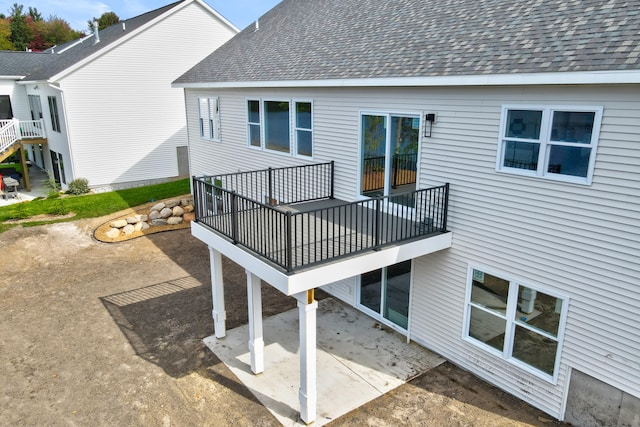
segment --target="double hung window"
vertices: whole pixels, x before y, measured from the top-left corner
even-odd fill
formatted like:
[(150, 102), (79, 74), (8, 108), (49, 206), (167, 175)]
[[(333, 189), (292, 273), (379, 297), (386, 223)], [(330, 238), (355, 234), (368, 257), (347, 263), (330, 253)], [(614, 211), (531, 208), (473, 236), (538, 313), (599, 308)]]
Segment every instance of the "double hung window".
[(499, 156), (497, 166), (500, 171), (548, 178), (573, 182), (590, 184), (592, 178), (597, 144), (602, 114), (602, 107), (553, 107), (503, 106)]
[(215, 97), (204, 97), (199, 99), (199, 126), (200, 138), (219, 141), (220, 139), (220, 121), (219, 102), (219, 98)]
[(261, 147), (261, 125), (260, 102), (259, 100), (247, 100), (248, 126), (248, 140), (249, 146), (254, 147)]
[(470, 268), (468, 280), (464, 338), (503, 358), (527, 369), (539, 376), (550, 381), (556, 382), (561, 349), (561, 344), (567, 308), (567, 300), (516, 281), (478, 269)]
[(247, 104), (247, 128), (248, 146), (298, 156), (311, 157), (313, 149), (312, 110), (312, 102), (281, 100), (264, 100), (248, 99)]
[(52, 127), (53, 131), (61, 132), (60, 120), (59, 115), (57, 103), (57, 98), (54, 96), (48, 96), (48, 102)]
[(298, 155), (311, 157), (313, 153), (312, 152), (312, 104), (309, 102), (295, 102), (295, 129), (296, 151)]

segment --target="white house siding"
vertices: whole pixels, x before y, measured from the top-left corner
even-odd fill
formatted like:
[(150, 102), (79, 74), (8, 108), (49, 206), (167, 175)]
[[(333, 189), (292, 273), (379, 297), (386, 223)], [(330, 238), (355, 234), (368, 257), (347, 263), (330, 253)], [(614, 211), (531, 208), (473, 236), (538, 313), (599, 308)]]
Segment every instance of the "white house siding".
[(65, 107), (70, 128), (69, 135), (75, 169), (75, 177), (87, 178), (92, 186), (159, 180), (178, 175), (176, 147), (187, 145), (185, 123), (184, 101), (181, 90), (171, 88), (171, 82), (231, 37), (235, 33), (196, 3), (192, 3), (143, 31), (89, 63), (61, 79), (60, 84), (65, 94)]
[[(338, 89), (322, 89), (312, 94), (302, 89), (230, 90), (186, 90), (186, 100), (190, 147), (191, 175), (198, 175), (220, 173), (226, 173), (270, 167), (279, 167), (335, 161), (335, 197), (346, 200), (355, 200), (358, 193), (357, 182), (358, 178), (357, 157), (359, 142), (359, 111), (371, 104), (366, 91), (357, 92), (353, 98), (335, 101), (346, 93), (344, 88)], [(313, 100), (313, 159), (297, 157), (269, 151), (264, 151), (248, 147), (246, 130), (247, 124), (246, 99), (291, 100)], [(198, 106), (197, 97), (214, 96), (220, 97), (221, 141), (217, 142), (199, 139)]]
[[(59, 90), (46, 84), (41, 83), (26, 85), (26, 91), (28, 95), (34, 95), (39, 96), (40, 100), (44, 124), (47, 140), (47, 144), (43, 146), (43, 165), (47, 171), (52, 171), (52, 165), (50, 151), (55, 151), (63, 156), (64, 172), (65, 177), (64, 182), (61, 182), (63, 189), (67, 189), (67, 185), (73, 177), (73, 166), (69, 149), (69, 145), (67, 144), (68, 132), (66, 117), (63, 105), (63, 95)], [(48, 99), (49, 96), (56, 97), (60, 126), (60, 132), (53, 131), (51, 115)], [(29, 111), (29, 120), (30, 118), (30, 109)]]
[(12, 111), (15, 118), (22, 120), (31, 120), (30, 111), (26, 92), (24, 86), (16, 84), (14, 80), (8, 79), (5, 80), (0, 78), (0, 95), (9, 95), (11, 101)]
[[(189, 119), (191, 159), (193, 174), (216, 173), (306, 163), (292, 157), (252, 150), (246, 147), (246, 98), (312, 99), (314, 104), (314, 162), (336, 161), (336, 196), (348, 200), (356, 199), (360, 111), (437, 113), (431, 138), (422, 138), (419, 180), (421, 188), (450, 182), (449, 228), (453, 233), (453, 248), (415, 260), (411, 315), (411, 338), (500, 387), (561, 419), (568, 370), (570, 366), (635, 396), (640, 396), (640, 332), (633, 326), (640, 306), (640, 91), (639, 85), (588, 87), (474, 87), (456, 88), (364, 89), (188, 90), (186, 98)], [(492, 269), (533, 286), (541, 286), (570, 298), (564, 344), (557, 384), (548, 382), (462, 340), (465, 295), (468, 263)], [(593, 184), (588, 186), (495, 172), (501, 109), (502, 104), (588, 105), (604, 107)], [(197, 96), (221, 96), (222, 141), (218, 143), (198, 139)]]
[(355, 296), (356, 288), (356, 277), (346, 279), (320, 287), (324, 291), (352, 306), (355, 306), (356, 302)]
[[(454, 232), (453, 249), (438, 255), (417, 260), (413, 299), (412, 338), (436, 350), (453, 361), (552, 414), (561, 418), (567, 367), (571, 366), (636, 396), (640, 396), (640, 332), (632, 326), (640, 304), (639, 228), (640, 224), (640, 107), (638, 86), (589, 88), (465, 89), (469, 102), (455, 104), (436, 95), (429, 103), (439, 116), (432, 136), (422, 152), (421, 186), (450, 181), (451, 189), (449, 228)], [(500, 360), (461, 340), (467, 263), (474, 263), (503, 272), (528, 284), (542, 286), (571, 297), (558, 385), (554, 386)], [(587, 186), (495, 173), (500, 106), (504, 103), (583, 105), (602, 105), (604, 109), (593, 184)]]

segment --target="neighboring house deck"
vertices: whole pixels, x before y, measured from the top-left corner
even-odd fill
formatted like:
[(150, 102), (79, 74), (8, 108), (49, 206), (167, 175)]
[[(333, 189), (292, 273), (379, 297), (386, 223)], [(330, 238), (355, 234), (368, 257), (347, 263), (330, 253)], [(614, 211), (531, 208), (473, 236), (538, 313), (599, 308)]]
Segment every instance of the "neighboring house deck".
[(24, 186), (27, 191), (31, 190), (29, 175), (26, 159), (24, 152), (24, 146), (30, 144), (47, 144), (46, 133), (43, 120), (32, 120), (22, 121), (15, 119), (10, 120), (0, 120), (0, 163), (18, 151), (20, 151), (20, 158), (23, 174)]

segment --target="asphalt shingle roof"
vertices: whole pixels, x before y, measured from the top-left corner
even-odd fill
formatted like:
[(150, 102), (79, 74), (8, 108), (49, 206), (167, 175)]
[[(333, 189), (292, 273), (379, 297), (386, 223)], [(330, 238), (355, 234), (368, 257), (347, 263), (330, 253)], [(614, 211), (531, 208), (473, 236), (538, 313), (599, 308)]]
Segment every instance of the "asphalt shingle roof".
[[(160, 8), (126, 20), (121, 21), (99, 32), (100, 41), (96, 44), (93, 34), (60, 53), (41, 53), (0, 51), (0, 75), (27, 75), (23, 80), (46, 80), (111, 44), (181, 3), (185, 0), (181, 0)], [(68, 43), (53, 50), (58, 52), (70, 44)], [(123, 22), (127, 28), (123, 31)], [(11, 73), (14, 71), (21, 71), (23, 72)]]
[(46, 66), (54, 61), (53, 55), (42, 53), (37, 53), (18, 51), (0, 51), (0, 75), (5, 76), (29, 76), (33, 71)]
[(378, 0), (284, 0), (260, 19), (258, 31), (252, 24), (175, 81), (176, 84), (219, 82), (314, 80), (356, 78), (448, 76), (606, 70), (640, 70), (640, 0)]

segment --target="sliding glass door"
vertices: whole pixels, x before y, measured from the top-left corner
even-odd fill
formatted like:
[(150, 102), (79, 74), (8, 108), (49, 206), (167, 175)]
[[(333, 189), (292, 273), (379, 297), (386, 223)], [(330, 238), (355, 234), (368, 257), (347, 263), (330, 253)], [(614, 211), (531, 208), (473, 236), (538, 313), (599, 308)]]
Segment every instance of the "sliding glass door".
[(360, 280), (359, 305), (369, 311), (376, 317), (380, 317), (405, 330), (408, 328), (408, 316), (410, 296), (411, 272), (411, 261), (406, 261), (391, 266), (369, 272), (361, 275)]
[(360, 181), (360, 194), (369, 197), (386, 196), (401, 193), (414, 191), (416, 187), (420, 116), (385, 114), (362, 114), (361, 119), (361, 148)]

